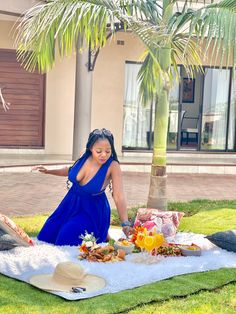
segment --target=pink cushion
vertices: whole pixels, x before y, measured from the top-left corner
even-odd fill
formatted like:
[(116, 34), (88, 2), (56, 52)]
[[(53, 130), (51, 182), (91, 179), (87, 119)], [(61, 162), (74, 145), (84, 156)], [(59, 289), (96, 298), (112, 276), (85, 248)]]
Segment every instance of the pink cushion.
[(0, 229), (1, 229), (7, 234), (14, 238), (15, 242), (20, 246), (27, 246), (34, 245), (34, 244), (31, 238), (18, 226), (8, 217), (2, 214), (0, 214)]
[(164, 211), (156, 209), (148, 208), (142, 208), (138, 209), (136, 218), (134, 223), (134, 227), (141, 225), (147, 229), (148, 231), (152, 231), (155, 228), (158, 233), (163, 233), (164, 237), (174, 236), (180, 223), (181, 218), (184, 216), (184, 212), (170, 211)]

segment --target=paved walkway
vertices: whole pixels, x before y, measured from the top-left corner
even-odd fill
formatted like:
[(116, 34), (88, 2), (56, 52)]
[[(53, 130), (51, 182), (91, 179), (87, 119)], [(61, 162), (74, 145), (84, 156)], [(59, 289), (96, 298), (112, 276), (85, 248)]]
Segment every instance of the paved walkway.
[[(32, 215), (42, 213), (51, 213), (56, 207), (66, 193), (66, 178), (42, 174), (37, 172), (33, 173), (0, 173), (0, 212), (9, 216), (13, 216)], [(198, 174), (169, 174), (167, 181), (167, 192), (169, 201), (186, 201), (194, 199), (210, 199), (214, 200), (227, 199), (236, 199), (236, 175), (220, 175)], [(128, 206), (140, 206), (145, 204), (147, 199), (149, 184), (149, 173), (123, 172), (124, 188), (127, 200)], [(114, 203), (109, 192), (107, 192), (112, 208), (115, 208)]]

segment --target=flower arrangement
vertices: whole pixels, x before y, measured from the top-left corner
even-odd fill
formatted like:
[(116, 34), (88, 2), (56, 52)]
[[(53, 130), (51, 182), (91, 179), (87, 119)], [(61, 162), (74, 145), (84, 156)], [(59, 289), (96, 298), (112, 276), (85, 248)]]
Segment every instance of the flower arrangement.
[(141, 249), (141, 250), (144, 249), (150, 253), (155, 254), (156, 256), (156, 251), (165, 241), (164, 236), (161, 234), (157, 233), (155, 229), (152, 231), (147, 231), (147, 229), (139, 225), (137, 226), (136, 226), (134, 230), (134, 234), (132, 235), (131, 242), (133, 242), (136, 246), (137, 247)]
[[(183, 255), (181, 251), (181, 245), (173, 243), (170, 243), (166, 242), (164, 236), (156, 231), (156, 228), (152, 231), (148, 231), (145, 227), (139, 225), (134, 228), (134, 232), (131, 238), (131, 242), (133, 242), (139, 252), (143, 250), (148, 251), (151, 255), (156, 256), (161, 256), (165, 257), (172, 256), (181, 256)], [(193, 243), (192, 246), (194, 245)]]
[(88, 253), (91, 248), (95, 245), (97, 240), (93, 233), (93, 231), (90, 235), (87, 231), (85, 231), (85, 235), (81, 235), (80, 237), (82, 240), (82, 242), (79, 249), (81, 251), (79, 252)]
[(81, 253), (78, 257), (80, 260), (85, 259), (91, 262), (107, 262), (124, 261), (125, 259), (125, 251), (121, 249), (117, 249), (117, 251), (114, 247), (114, 243), (111, 242), (113, 241), (109, 241), (110, 243), (106, 245), (101, 245), (97, 244), (97, 240), (93, 233), (89, 234), (86, 230), (84, 235), (79, 236), (82, 240), (81, 246), (80, 244), (79, 249)]
[(144, 226), (139, 225), (134, 228), (134, 233), (132, 234), (131, 241), (132, 243), (136, 244), (137, 237), (138, 233), (143, 233), (147, 231), (146, 228), (142, 227)]

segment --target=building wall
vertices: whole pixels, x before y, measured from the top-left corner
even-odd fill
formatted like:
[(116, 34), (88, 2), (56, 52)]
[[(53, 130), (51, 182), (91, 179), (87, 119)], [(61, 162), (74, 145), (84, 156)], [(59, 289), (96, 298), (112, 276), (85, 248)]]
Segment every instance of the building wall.
[[(92, 114), (91, 129), (105, 127), (109, 129), (114, 133), (116, 145), (117, 153), (121, 155), (122, 141), (123, 119), (124, 82), (125, 72), (125, 61), (139, 61), (143, 50), (142, 44), (132, 35), (121, 32), (116, 35), (113, 39), (108, 41), (107, 45), (101, 50), (98, 56), (93, 75), (92, 106)], [(47, 72), (46, 79), (45, 112), (45, 154), (71, 154), (73, 142), (74, 104), (75, 82), (75, 64), (76, 60), (74, 54), (72, 56), (61, 60), (58, 58), (51, 71)], [(10, 21), (0, 21), (0, 48), (13, 49), (13, 39), (10, 33), (14, 22)], [(117, 45), (117, 40), (123, 40), (125, 45)]]
[(34, 0), (0, 0), (0, 10), (8, 12), (21, 13), (25, 11), (27, 9), (31, 7), (40, 1)]
[(52, 70), (47, 74), (46, 93), (46, 99), (45, 132), (45, 153), (52, 154), (72, 154), (74, 110), (75, 77), (75, 56), (61, 60), (58, 59)]
[[(114, 133), (117, 152), (120, 156), (122, 145), (123, 117), (125, 66), (125, 61), (141, 61), (141, 56), (144, 50), (142, 43), (130, 33), (118, 32), (114, 38), (108, 41), (106, 46), (102, 48), (98, 56), (93, 75), (92, 106), (92, 120), (91, 129), (105, 127), (109, 129)], [(45, 148), (44, 152), (47, 154), (72, 154), (73, 137), (75, 78), (75, 55), (61, 60), (58, 57), (54, 67), (46, 76), (45, 118)], [(0, 48), (13, 49), (13, 40), (10, 32), (14, 22), (1, 20), (0, 23)], [(206, 59), (205, 64), (209, 66), (211, 55)], [(124, 45), (118, 45), (117, 40), (124, 42)]]
[[(45, 147), (44, 152), (47, 154), (71, 154), (72, 150), (73, 125), (74, 105), (75, 77), (75, 56), (71, 56), (70, 58), (65, 58), (61, 61), (58, 57), (56, 63), (52, 70), (46, 75), (45, 116)], [(14, 42), (11, 31), (14, 22), (10, 21), (0, 21), (0, 48), (9, 49), (13, 49), (14, 45)]]
[[(125, 61), (141, 61), (141, 57), (144, 51), (144, 47), (140, 41), (133, 34), (121, 32), (116, 34), (115, 38), (104, 47), (100, 52), (95, 66), (95, 70), (93, 76), (92, 115), (92, 128), (97, 128), (105, 127), (110, 129), (114, 134), (116, 143), (117, 153), (121, 155), (122, 143), (123, 121), (124, 87), (125, 77)], [(202, 84), (203, 84), (200, 73), (196, 76), (195, 87), (195, 103), (187, 104), (183, 104), (183, 110), (190, 108), (191, 117), (192, 116), (197, 118), (200, 104)], [(212, 47), (209, 49), (209, 53), (203, 60), (203, 65), (208, 66), (212, 64), (219, 64), (220, 60), (216, 61), (212, 59), (211, 55)], [(123, 40), (125, 45), (117, 45), (117, 40)], [(226, 57), (223, 62), (223, 65), (226, 65)], [(205, 51), (204, 44), (201, 51)]]
[[(107, 44), (100, 52), (98, 56), (93, 77), (92, 115), (92, 128), (97, 128), (105, 127), (109, 129), (113, 132), (115, 139), (115, 144), (118, 154), (121, 154), (122, 142), (123, 120), (124, 87), (125, 77), (125, 61), (139, 61), (144, 49), (142, 43), (133, 36), (133, 35), (122, 32), (116, 34), (115, 38)], [(117, 40), (124, 41), (124, 45), (117, 45)]]
[(13, 49), (13, 40), (12, 35), (10, 35), (11, 30), (14, 24), (14, 22), (10, 21), (0, 21), (0, 48), (7, 49)]

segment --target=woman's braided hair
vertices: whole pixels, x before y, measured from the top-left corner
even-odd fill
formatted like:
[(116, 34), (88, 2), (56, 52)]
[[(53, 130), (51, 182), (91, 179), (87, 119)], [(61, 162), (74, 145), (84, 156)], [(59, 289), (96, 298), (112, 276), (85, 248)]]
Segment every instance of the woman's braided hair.
[[(107, 129), (103, 128), (101, 129), (95, 129), (91, 132), (90, 132), (86, 146), (86, 150), (85, 154), (88, 153), (90, 153), (90, 150), (95, 143), (96, 142), (99, 140), (108, 140), (109, 143), (111, 147), (111, 155), (115, 161), (116, 161), (119, 163), (115, 149), (114, 144), (114, 139), (113, 134)], [(84, 153), (79, 159), (78, 158), (70, 168), (69, 166), (69, 171), (77, 162), (78, 160), (84, 156)], [(110, 181), (109, 183), (109, 189), (111, 192), (112, 194), (112, 186)], [(67, 189), (69, 189), (69, 184), (70, 186), (69, 180), (67, 180)]]

